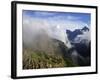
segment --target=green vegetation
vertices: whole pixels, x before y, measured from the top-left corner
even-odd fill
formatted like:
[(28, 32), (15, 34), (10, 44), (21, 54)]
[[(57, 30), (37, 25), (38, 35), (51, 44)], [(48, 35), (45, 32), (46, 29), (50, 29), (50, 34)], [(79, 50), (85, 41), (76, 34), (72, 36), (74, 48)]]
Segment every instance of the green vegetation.
[(51, 54), (47, 54), (46, 52), (37, 50), (38, 51), (34, 51), (30, 49), (24, 49), (23, 52), (23, 69), (34, 69), (47, 68), (51, 68), (66, 67), (70, 67), (74, 66), (71, 60), (69, 59), (64, 59), (61, 55)]

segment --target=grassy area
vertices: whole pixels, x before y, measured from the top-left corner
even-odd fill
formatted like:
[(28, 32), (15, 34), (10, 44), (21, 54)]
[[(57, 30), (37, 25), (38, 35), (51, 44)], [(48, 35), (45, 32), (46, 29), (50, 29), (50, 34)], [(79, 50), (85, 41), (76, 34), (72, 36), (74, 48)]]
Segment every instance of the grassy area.
[(61, 55), (49, 54), (51, 53), (48, 54), (43, 51), (34, 51), (30, 49), (24, 49), (23, 52), (23, 69), (33, 69), (48, 68), (54, 68), (65, 67), (69, 67), (74, 66), (72, 63), (72, 61), (68, 59), (64, 59)]

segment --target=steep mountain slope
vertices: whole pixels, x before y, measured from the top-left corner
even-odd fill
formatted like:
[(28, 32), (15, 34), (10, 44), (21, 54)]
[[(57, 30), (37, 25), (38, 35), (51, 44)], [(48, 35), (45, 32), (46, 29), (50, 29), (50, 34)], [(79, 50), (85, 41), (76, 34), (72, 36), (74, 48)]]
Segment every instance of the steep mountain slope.
[(68, 49), (66, 45), (62, 42), (56, 39), (53, 39), (49, 37), (46, 33), (47, 32), (42, 31), (44, 32), (41, 32), (41, 34), (36, 34), (38, 35), (34, 37), (33, 42), (31, 42), (31, 44), (26, 43), (26, 42), (24, 39), (23, 46), (23, 69), (33, 69), (48, 68), (63, 67), (71, 67), (75, 66), (74, 63), (73, 64), (71, 57), (70, 59), (70, 54), (68, 53)]

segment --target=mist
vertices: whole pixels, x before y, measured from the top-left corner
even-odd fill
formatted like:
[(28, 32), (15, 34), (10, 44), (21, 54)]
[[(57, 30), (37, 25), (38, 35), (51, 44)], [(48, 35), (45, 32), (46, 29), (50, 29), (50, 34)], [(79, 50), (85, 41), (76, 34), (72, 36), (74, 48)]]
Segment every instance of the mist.
[(34, 45), (35, 42), (33, 41), (36, 41), (37, 38), (35, 37), (40, 36), (47, 35), (48, 37), (62, 41), (69, 49), (71, 46), (71, 45), (69, 41), (67, 36), (66, 31), (63, 27), (59, 25), (55, 25), (51, 24), (48, 22), (44, 20), (38, 19), (35, 18), (35, 19), (27, 17), (24, 17), (23, 22), (22, 32), (23, 36), (23, 40), (24, 44), (29, 45), (27, 46), (31, 45), (29, 46)]

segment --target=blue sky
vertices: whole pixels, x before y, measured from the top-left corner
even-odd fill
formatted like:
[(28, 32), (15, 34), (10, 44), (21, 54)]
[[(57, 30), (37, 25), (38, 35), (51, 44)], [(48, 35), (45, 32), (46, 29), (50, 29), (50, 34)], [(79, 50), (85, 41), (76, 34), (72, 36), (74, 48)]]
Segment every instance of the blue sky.
[(45, 11), (41, 11), (27, 10), (23, 10), (23, 16), (27, 16), (33, 18), (41, 19), (49, 21), (49, 20), (56, 21), (54, 22), (62, 20), (65, 21), (80, 21), (85, 23), (89, 25), (90, 25), (91, 15), (88, 13), (82, 13), (68, 12), (57, 12)]

